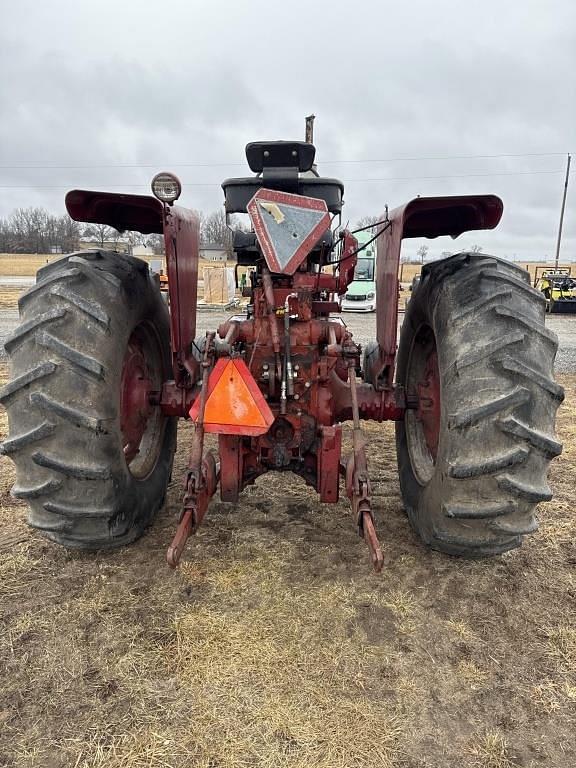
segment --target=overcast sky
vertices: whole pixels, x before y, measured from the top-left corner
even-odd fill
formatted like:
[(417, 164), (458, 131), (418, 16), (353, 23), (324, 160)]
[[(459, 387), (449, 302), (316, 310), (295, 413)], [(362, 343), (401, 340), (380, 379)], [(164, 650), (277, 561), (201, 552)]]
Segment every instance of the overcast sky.
[[(354, 222), (363, 215), (381, 213), (387, 202), (392, 208), (418, 195), (496, 193), (504, 199), (505, 214), (496, 232), (463, 235), (456, 244), (430, 240), (430, 255), (478, 242), (486, 251), (517, 258), (541, 258), (554, 252), (567, 151), (576, 152), (576, 2), (572, 0), (443, 0), (369, 1), (173, 0), (165, 3), (149, 0), (0, 0), (0, 216), (7, 216), (16, 207), (38, 205), (61, 214), (65, 191), (74, 187), (148, 192), (150, 179), (158, 170), (174, 170), (185, 184), (181, 204), (209, 212), (222, 204), (221, 179), (248, 173), (243, 148), (251, 139), (303, 139), (304, 115), (317, 114), (315, 140), (320, 173), (346, 181), (345, 217)], [(576, 260), (576, 180), (570, 179), (562, 255)]]

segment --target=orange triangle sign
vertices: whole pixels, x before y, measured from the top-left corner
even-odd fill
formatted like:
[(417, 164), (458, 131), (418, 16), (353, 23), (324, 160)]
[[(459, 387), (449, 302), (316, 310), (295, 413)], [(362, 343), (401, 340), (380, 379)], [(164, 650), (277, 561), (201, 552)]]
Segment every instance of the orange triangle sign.
[[(273, 423), (274, 417), (257, 384), (242, 358), (219, 358), (209, 378), (204, 418), (205, 432), (254, 436), (264, 434)], [(199, 412), (200, 400), (198, 396), (189, 411), (190, 418), (196, 422)]]

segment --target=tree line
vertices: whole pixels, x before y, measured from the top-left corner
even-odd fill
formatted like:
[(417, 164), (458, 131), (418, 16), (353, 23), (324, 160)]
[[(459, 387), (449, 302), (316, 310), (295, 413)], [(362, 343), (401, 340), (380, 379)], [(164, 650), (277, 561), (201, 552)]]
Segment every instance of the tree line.
[(49, 253), (54, 249), (60, 249), (64, 253), (75, 249), (81, 234), (81, 225), (71, 219), (68, 215), (56, 216), (41, 208), (17, 208), (7, 219), (0, 219), (0, 252), (15, 253)]
[[(66, 214), (58, 216), (51, 214), (43, 207), (17, 208), (9, 217), (0, 220), (0, 252), (9, 253), (67, 253), (77, 250), (80, 239), (85, 238), (99, 247), (119, 247), (120, 243), (129, 251), (136, 246), (148, 246), (157, 254), (162, 254), (164, 249), (163, 236), (156, 234), (146, 235), (136, 232), (120, 232), (104, 224), (85, 224), (74, 221)], [(207, 214), (197, 210), (200, 221), (200, 239), (202, 244), (217, 244), (227, 252), (228, 257), (232, 256), (232, 233), (227, 225), (224, 211), (220, 209)], [(371, 229), (374, 234), (378, 232), (380, 223), (377, 216), (365, 216), (356, 223), (355, 227)], [(415, 260), (423, 264), (426, 259), (429, 247), (424, 245), (418, 249)], [(238, 217), (232, 217), (232, 226), (237, 229), (247, 229)], [(471, 251), (482, 251), (481, 246), (473, 245)], [(411, 260), (405, 254), (402, 260)], [(450, 252), (443, 252), (442, 256), (450, 255)]]
[[(164, 246), (162, 236), (156, 234), (146, 235), (136, 232), (119, 232), (113, 228), (103, 224), (86, 224), (74, 221), (66, 214), (58, 216), (41, 207), (17, 208), (7, 218), (0, 218), (0, 252), (9, 253), (68, 253), (78, 249), (79, 239), (84, 238), (100, 247), (118, 247), (121, 243), (129, 250), (136, 246), (144, 245), (153, 249), (154, 253), (161, 254)], [(207, 215), (199, 211), (201, 244), (211, 243), (220, 245), (231, 255), (232, 249), (232, 234), (226, 225), (224, 210), (217, 210)], [(242, 226), (238, 221), (234, 221), (234, 227)]]

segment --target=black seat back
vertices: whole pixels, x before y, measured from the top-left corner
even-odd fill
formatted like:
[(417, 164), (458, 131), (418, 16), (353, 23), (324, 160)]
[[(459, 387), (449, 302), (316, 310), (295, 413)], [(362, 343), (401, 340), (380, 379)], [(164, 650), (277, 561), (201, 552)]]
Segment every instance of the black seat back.
[(321, 199), (325, 201), (330, 212), (336, 214), (341, 212), (343, 201), (344, 187), (342, 182), (336, 179), (323, 178), (309, 173), (313, 168), (315, 153), (314, 145), (304, 142), (274, 141), (276, 142), (251, 142), (246, 147), (246, 154), (249, 166), (259, 176), (224, 180), (222, 184), (225, 197), (225, 208), (228, 213), (245, 213), (247, 204), (258, 189), (263, 187)]

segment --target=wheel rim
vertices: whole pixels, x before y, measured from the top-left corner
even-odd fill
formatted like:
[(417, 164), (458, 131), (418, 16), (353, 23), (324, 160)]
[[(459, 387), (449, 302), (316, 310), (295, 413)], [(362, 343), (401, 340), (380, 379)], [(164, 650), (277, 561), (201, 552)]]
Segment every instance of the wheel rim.
[(417, 408), (406, 410), (405, 419), (405, 426), (409, 456), (414, 474), (420, 484), (425, 485), (431, 480), (435, 470), (440, 432), (441, 414), (441, 394), (437, 352), (434, 334), (430, 326), (422, 325), (415, 335), (409, 357), (406, 384), (408, 400), (417, 403)]
[(151, 404), (153, 395), (160, 392), (163, 381), (163, 364), (160, 343), (154, 328), (149, 323), (142, 323), (133, 331), (128, 342), (122, 368), (120, 406), (122, 442), (123, 453), (130, 473), (141, 480), (149, 475), (153, 469), (160, 453), (165, 421), (159, 406)]

